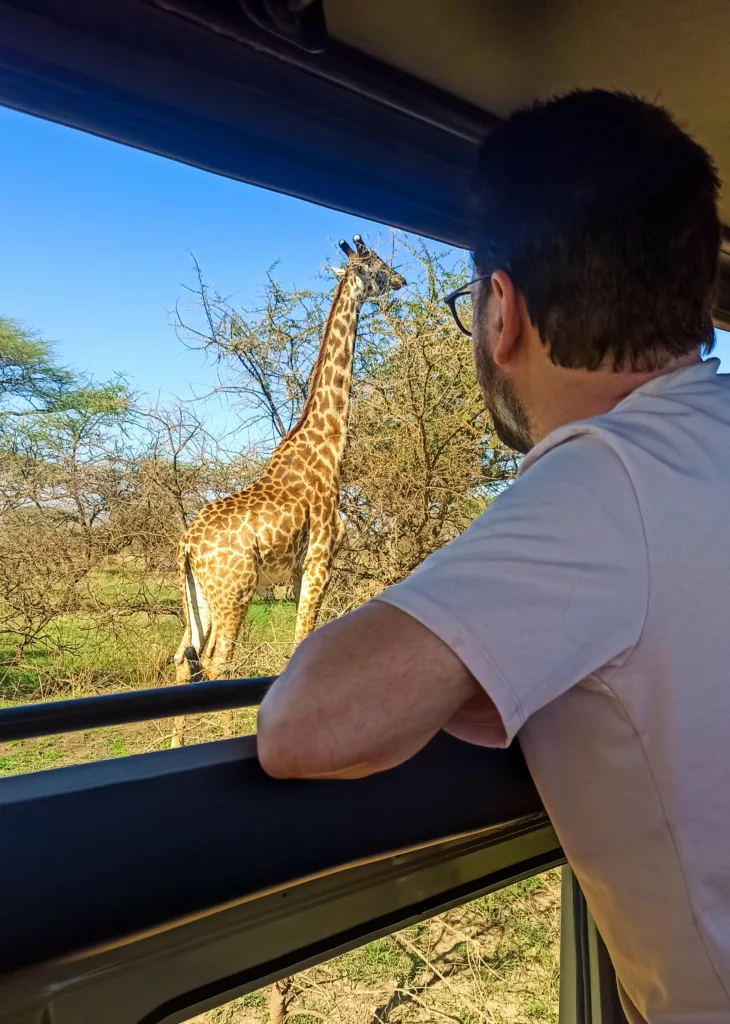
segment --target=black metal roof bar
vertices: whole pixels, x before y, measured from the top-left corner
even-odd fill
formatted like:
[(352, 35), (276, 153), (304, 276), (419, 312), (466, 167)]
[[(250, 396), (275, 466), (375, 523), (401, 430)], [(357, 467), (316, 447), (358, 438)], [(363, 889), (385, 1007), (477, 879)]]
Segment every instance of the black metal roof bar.
[(420, 120), (449, 134), (478, 144), (489, 130), (500, 121), (499, 117), (433, 85), (429, 82), (397, 69), (334, 39), (330, 39), (324, 53), (311, 53), (259, 28), (247, 18), (242, 9), (220, 0), (145, 0), (151, 5), (186, 19), (203, 28), (349, 90), (361, 96)]
[(0, 742), (4, 742), (170, 717), (186, 714), (197, 714), (258, 705), (276, 676), (245, 679), (222, 680), (103, 695), (62, 701), (45, 702), (0, 709)]

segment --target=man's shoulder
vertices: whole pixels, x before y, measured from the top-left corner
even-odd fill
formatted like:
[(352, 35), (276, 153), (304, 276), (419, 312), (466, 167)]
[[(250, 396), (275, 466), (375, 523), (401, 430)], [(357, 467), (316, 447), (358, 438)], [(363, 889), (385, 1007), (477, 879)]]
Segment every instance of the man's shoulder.
[(623, 522), (629, 529), (640, 525), (639, 504), (632, 477), (612, 441), (609, 432), (592, 424), (572, 424), (547, 438), (524, 458), (516, 480), (486, 509), (483, 526), (491, 533), (502, 524), (510, 536), (516, 522), (530, 523), (532, 532), (545, 537), (561, 538), (569, 547), (578, 543), (585, 526), (595, 535), (610, 522), (610, 533), (616, 523)]
[(529, 479), (534, 486), (538, 483), (538, 477), (546, 474), (580, 480), (593, 479), (607, 473), (612, 476), (621, 472), (622, 460), (618, 441), (619, 433), (602, 416), (594, 419), (574, 422), (553, 431), (533, 448), (523, 459), (518, 472), (518, 478), (523, 478), (530, 469)]
[(730, 446), (730, 375), (717, 374), (718, 360), (712, 359), (652, 380), (634, 391), (610, 411), (598, 416), (573, 422), (554, 430), (527, 454), (520, 469), (520, 475), (548, 457), (552, 466), (560, 464), (568, 471), (571, 466), (596, 460), (595, 472), (603, 472), (617, 458), (627, 470), (640, 458), (659, 459), (666, 463), (669, 456), (677, 469), (681, 469), (685, 458), (696, 459), (698, 443), (709, 451), (716, 445), (726, 451)]

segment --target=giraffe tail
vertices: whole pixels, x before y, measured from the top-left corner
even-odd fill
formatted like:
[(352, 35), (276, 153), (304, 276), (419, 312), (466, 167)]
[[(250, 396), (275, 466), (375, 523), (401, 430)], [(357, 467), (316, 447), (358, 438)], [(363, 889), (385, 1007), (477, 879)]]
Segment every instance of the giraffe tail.
[(200, 656), (204, 650), (210, 634), (211, 622), (210, 611), (203, 592), (190, 564), (189, 554), (186, 550), (184, 558), (186, 616), (190, 626), (191, 636), (191, 644), (184, 650), (184, 656), (189, 665), (191, 681), (201, 681), (203, 677)]

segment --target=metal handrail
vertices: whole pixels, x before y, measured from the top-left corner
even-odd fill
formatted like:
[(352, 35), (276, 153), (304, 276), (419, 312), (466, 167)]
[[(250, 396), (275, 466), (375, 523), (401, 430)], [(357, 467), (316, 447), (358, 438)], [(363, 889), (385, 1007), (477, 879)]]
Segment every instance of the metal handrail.
[(117, 693), (67, 700), (35, 703), (0, 709), (0, 742), (4, 742), (191, 714), (197, 714), (258, 705), (276, 677), (270, 676), (244, 679), (220, 680)]

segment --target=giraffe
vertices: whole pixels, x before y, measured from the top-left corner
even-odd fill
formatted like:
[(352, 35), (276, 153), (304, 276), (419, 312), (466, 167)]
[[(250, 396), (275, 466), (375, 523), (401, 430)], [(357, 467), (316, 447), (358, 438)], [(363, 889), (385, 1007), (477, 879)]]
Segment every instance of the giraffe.
[[(332, 268), (339, 279), (312, 374), (309, 391), (299, 421), (280, 442), (262, 478), (245, 490), (204, 505), (184, 534), (178, 546), (178, 573), (186, 628), (175, 658), (177, 682), (228, 677), (236, 638), (256, 592), (286, 580), (293, 580), (297, 607), (295, 645), (313, 630), (329, 580), (334, 554), (345, 533), (339, 514), (339, 475), (346, 442), (355, 340), (360, 309), (365, 301), (405, 286), (405, 279), (387, 265), (355, 235), (355, 250), (344, 240), (338, 244), (348, 259), (345, 268)], [(180, 719), (176, 719), (172, 746), (182, 743)]]

